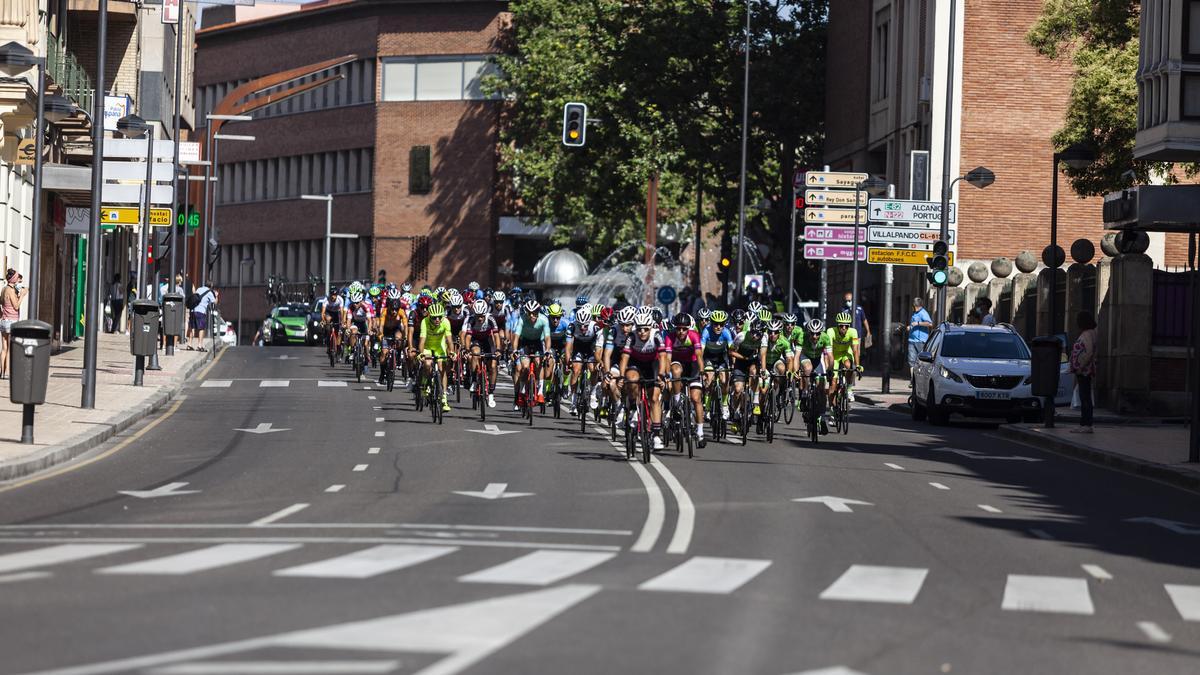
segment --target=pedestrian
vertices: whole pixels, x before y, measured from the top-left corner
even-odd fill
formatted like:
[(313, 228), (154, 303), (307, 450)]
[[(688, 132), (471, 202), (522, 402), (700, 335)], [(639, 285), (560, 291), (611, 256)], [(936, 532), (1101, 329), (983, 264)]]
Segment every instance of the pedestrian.
[(991, 299), (986, 296), (982, 296), (977, 299), (976, 306), (980, 311), (980, 324), (986, 326), (996, 326), (997, 322), (992, 312), (992, 308), (993, 304)]
[[(205, 285), (201, 285), (196, 290), (191, 302), (195, 303), (192, 309), (190, 326), (194, 333), (197, 345), (195, 349), (202, 351), (207, 351), (204, 345), (204, 339), (205, 333), (208, 328), (208, 311), (215, 298), (215, 290)], [(189, 344), (186, 348), (190, 350), (194, 348)]]
[(978, 306), (971, 309), (968, 313), (966, 320), (967, 325), (982, 325), (983, 316), (982, 309)]
[(126, 301), (125, 288), (121, 281), (121, 276), (119, 272), (114, 274), (112, 281), (108, 287), (107, 296), (107, 303), (109, 307), (110, 318), (110, 322), (107, 327), (109, 333), (124, 332), (121, 323)]
[[(861, 343), (861, 348), (865, 350), (871, 347), (873, 342), (870, 325), (864, 310), (861, 305), (855, 307), (852, 315), (853, 319), (853, 325), (860, 338)], [(844, 295), (844, 309), (849, 312), (854, 304), (853, 292), (847, 291)]]
[(20, 309), (29, 289), (23, 286), (23, 276), (10, 267), (5, 274), (6, 285), (0, 291), (0, 379), (7, 377), (12, 326), (19, 319)]
[(910, 387), (911, 385), (911, 373), (917, 361), (917, 357), (928, 340), (930, 332), (933, 326), (932, 320), (928, 312), (924, 309), (922, 298), (914, 297), (912, 301), (913, 312), (910, 317), (908, 343), (908, 364), (910, 372)]
[(1096, 374), (1096, 321), (1090, 312), (1082, 311), (1077, 314), (1077, 327), (1080, 333), (1072, 348), (1070, 358), (1070, 369), (1074, 376), (1081, 409), (1080, 426), (1071, 433), (1093, 433), (1093, 415), (1094, 409), (1092, 385)]

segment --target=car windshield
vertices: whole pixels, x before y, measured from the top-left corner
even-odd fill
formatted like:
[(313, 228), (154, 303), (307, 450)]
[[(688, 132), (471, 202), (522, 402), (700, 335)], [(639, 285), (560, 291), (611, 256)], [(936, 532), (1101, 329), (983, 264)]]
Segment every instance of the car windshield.
[(966, 332), (945, 335), (941, 355), (945, 357), (1006, 359), (1030, 359), (1030, 353), (1023, 340), (1018, 336), (1010, 333), (990, 332)]
[(307, 316), (307, 312), (303, 308), (295, 307), (279, 307), (276, 313), (278, 317), (303, 318)]

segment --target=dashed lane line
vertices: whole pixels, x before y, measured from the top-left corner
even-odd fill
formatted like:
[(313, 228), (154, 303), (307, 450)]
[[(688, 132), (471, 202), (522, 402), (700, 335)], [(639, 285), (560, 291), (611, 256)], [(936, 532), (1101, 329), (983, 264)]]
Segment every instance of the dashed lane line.
[(303, 510), (310, 505), (306, 503), (297, 503), (254, 521), (250, 524), (253, 526), (261, 526), (270, 524)]
[(894, 463), (885, 463), (884, 465), (895, 470), (904, 471), (904, 467)]
[(1002, 513), (1002, 510), (992, 506), (985, 504), (979, 504), (978, 507), (979, 508), (986, 512), (996, 514)]
[(1092, 564), (1081, 564), (1082, 569), (1094, 578), (1103, 581), (1112, 580), (1113, 576), (1103, 568), (1098, 565)]
[(367, 450), (368, 454), (379, 454), (379, 453), (381, 449), (380, 447), (372, 447)]
[(930, 482), (929, 485), (937, 489), (942, 490), (951, 490), (948, 486), (938, 482)]
[(330, 493), (334, 493), (339, 492), (346, 487), (344, 484), (335, 484), (326, 488), (325, 492)]
[(368, 464), (358, 464), (353, 467), (353, 471), (358, 472), (363, 472), (368, 468)]
[(1139, 621), (1136, 625), (1150, 641), (1162, 644), (1171, 642), (1172, 636), (1168, 633), (1156, 623), (1151, 621)]

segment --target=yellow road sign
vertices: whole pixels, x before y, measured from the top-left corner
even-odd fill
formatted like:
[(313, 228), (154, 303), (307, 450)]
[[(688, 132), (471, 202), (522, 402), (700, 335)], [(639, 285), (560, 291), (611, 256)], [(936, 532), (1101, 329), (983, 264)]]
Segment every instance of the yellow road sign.
[[(138, 207), (127, 207), (103, 206), (101, 210), (101, 225), (136, 225), (140, 223)], [(168, 208), (152, 208), (150, 212), (150, 226), (155, 227), (166, 227), (170, 225), (172, 218), (172, 210)]]
[(830, 224), (840, 223), (845, 224), (855, 223), (855, 216), (857, 212), (857, 224), (863, 224), (867, 223), (867, 211), (863, 209), (817, 208), (805, 208), (805, 222), (811, 224), (823, 223)]
[(806, 187), (840, 188), (855, 188), (868, 179), (868, 174), (864, 173), (850, 172), (807, 172), (806, 177)]
[[(805, 203), (810, 206), (854, 206), (856, 192), (844, 191), (811, 190), (805, 191)], [(868, 203), (868, 192), (858, 192), (858, 205), (865, 208)]]
[[(869, 247), (868, 252), (867, 262), (874, 264), (884, 264), (926, 266), (928, 258), (932, 257), (932, 252), (924, 249), (905, 249), (874, 247)], [(947, 255), (949, 264), (954, 265), (954, 254), (951, 250)]]

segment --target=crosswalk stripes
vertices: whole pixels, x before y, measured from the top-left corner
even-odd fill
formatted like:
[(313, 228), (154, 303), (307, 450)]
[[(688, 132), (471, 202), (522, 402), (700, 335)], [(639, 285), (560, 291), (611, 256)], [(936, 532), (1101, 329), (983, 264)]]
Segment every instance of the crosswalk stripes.
[(912, 604), (923, 586), (928, 570), (921, 568), (857, 565), (852, 565), (830, 586), (819, 595), (820, 599), (829, 600), (874, 602), (902, 604)]
[(1003, 610), (1063, 613), (1089, 615), (1094, 614), (1094, 608), (1089, 592), (1087, 580), (1083, 578), (1027, 575), (1008, 575), (1002, 603)]
[(206, 380), (201, 383), (201, 388), (228, 388), (232, 386), (233, 382), (232, 380)]
[(105, 568), (97, 571), (103, 574), (118, 574), (181, 575), (210, 570), (262, 558), (298, 548), (302, 544), (220, 544), (205, 548), (138, 562)]
[(43, 548), (0, 555), (0, 573), (14, 572), (101, 556), (141, 548), (142, 544), (63, 544)]
[(458, 551), (458, 547), (444, 546), (389, 545), (381, 545), (329, 559), (275, 571), (274, 576), (293, 577), (362, 579), (412, 566)]
[(1166, 584), (1165, 590), (1182, 618), (1189, 621), (1200, 621), (1200, 586), (1195, 586), (1172, 584)]
[(259, 388), (270, 388), (274, 387), (283, 388), (290, 386), (290, 380), (262, 380), (259, 384)]
[(742, 559), (696, 556), (664, 573), (645, 582), (638, 586), (639, 590), (668, 591), (723, 594), (728, 594), (741, 587), (770, 566), (771, 560)]
[(471, 583), (494, 583), (536, 585), (548, 585), (588, 570), (614, 557), (616, 553), (600, 552), (566, 551), (536, 551), (502, 564), (459, 577), (459, 581)]
[(348, 383), (345, 381), (340, 381), (318, 380), (318, 387), (347, 387)]

